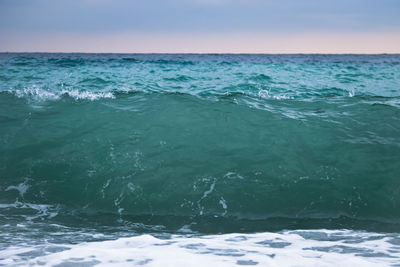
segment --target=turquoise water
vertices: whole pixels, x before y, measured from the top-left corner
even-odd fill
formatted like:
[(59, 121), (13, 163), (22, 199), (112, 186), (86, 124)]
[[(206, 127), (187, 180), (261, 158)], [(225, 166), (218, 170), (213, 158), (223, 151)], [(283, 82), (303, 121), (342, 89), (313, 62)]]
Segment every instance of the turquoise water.
[(76, 243), (93, 241), (93, 236), (100, 235), (105, 240), (144, 234), (216, 234), (274, 232), (289, 230), (323, 229), (380, 232), (393, 236), (400, 231), (400, 55), (194, 55), (132, 54), (16, 54), (2, 53), (0, 60), (0, 222), (3, 226), (0, 243), (4, 250), (30, 239), (31, 246), (43, 244), (44, 240), (55, 243)]

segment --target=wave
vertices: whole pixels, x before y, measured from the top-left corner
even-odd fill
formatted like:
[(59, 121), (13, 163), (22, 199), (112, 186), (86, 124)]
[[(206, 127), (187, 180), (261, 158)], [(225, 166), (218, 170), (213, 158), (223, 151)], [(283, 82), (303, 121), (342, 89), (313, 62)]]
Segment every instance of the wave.
[(87, 61), (85, 59), (81, 58), (50, 58), (46, 61), (49, 63), (54, 66), (61, 67), (76, 67), (85, 65)]
[[(204, 91), (200, 90), (187, 90), (183, 88), (171, 89), (166, 90), (149, 88), (144, 89), (132, 88), (128, 88), (99, 90), (89, 90), (67, 89), (61, 85), (61, 89), (52, 90), (38, 86), (32, 86), (21, 89), (12, 89), (4, 91), (0, 91), (0, 95), (5, 94), (13, 95), (20, 98), (35, 102), (52, 101), (58, 101), (67, 97), (78, 100), (98, 101), (96, 100), (123, 98), (127, 96), (140, 94), (145, 95), (185, 95), (198, 97), (205, 100), (216, 101), (224, 100), (226, 101), (245, 104), (256, 108), (265, 109), (265, 105), (259, 102), (260, 100), (293, 101), (299, 102), (322, 101), (346, 101), (354, 98), (357, 103), (383, 104), (396, 107), (400, 106), (400, 98), (396, 96), (392, 97), (380, 96), (369, 94), (363, 94), (334, 87), (318, 91), (313, 91), (303, 92), (268, 89), (260, 89), (252, 85), (242, 84), (241, 85), (225, 88), (219, 91), (211, 90)], [(95, 79), (96, 82), (108, 84), (107, 81)], [(93, 82), (93, 80), (86, 80), (82, 82)], [(95, 86), (100, 88), (100, 84)], [(178, 78), (182, 80), (187, 78)]]
[(185, 75), (179, 75), (176, 77), (167, 77), (163, 79), (167, 81), (178, 82), (182, 82), (194, 80), (192, 77)]
[(21, 89), (14, 90), (10, 90), (6, 91), (6, 92), (19, 98), (25, 98), (30, 100), (39, 101), (58, 100), (62, 98), (67, 96), (72, 98), (76, 100), (91, 100), (91, 101), (105, 98), (107, 99), (111, 98), (115, 98), (112, 92), (93, 92), (89, 91), (69, 90), (54, 91), (42, 89), (37, 87), (32, 87), (28, 88)]
[(206, 61), (211, 61), (223, 65), (228, 65), (240, 63), (259, 63), (263, 64), (296, 63), (313, 64), (320, 65), (321, 63), (342, 64), (356, 64), (348, 69), (352, 70), (357, 69), (357, 65), (362, 64), (387, 64), (395, 66), (400, 64), (400, 54), (394, 54), (360, 55), (354, 54), (342, 55), (338, 54), (334, 55), (330, 54), (325, 55), (321, 54), (251, 54), (116, 54), (74, 53), (0, 53), (0, 58), (22, 62), (32, 60), (41, 60), (52, 63), (69, 66), (81, 63), (81, 60), (88, 61), (95, 63), (101, 63), (107, 61), (133, 63), (142, 63), (146, 62), (161, 63), (181, 63), (191, 65), (195, 63)]
[[(328, 228), (383, 229), (399, 229), (400, 221), (398, 188), (400, 183), (396, 178), (400, 172), (397, 162), (399, 147), (397, 107), (362, 104), (365, 99), (354, 97), (341, 103), (311, 102), (295, 102), (291, 100), (262, 100), (266, 109), (254, 108), (249, 104), (235, 104), (233, 100), (244, 101), (248, 96), (239, 92), (221, 96), (220, 101), (210, 101), (183, 93), (166, 93), (120, 92), (112, 94), (109, 100), (81, 101), (76, 105), (75, 98), (89, 99), (103, 96), (69, 92), (66, 97), (75, 101), (53, 102), (45, 109), (36, 110), (25, 104), (13, 101), (2, 104), (2, 132), (0, 145), (4, 156), (0, 157), (2, 182), (2, 203), (24, 202), (60, 206), (60, 211), (54, 219), (63, 221), (67, 216), (78, 220), (111, 221), (115, 223), (121, 220), (164, 225), (169, 229), (177, 230), (184, 224), (196, 223), (193, 227), (203, 231), (254, 231), (291, 229), (300, 225), (304, 228), (323, 226)], [(371, 124), (380, 126), (371, 129)], [(374, 103), (382, 100), (373, 98)]]
[[(58, 214), (50, 218), (39, 210), (19, 204), (6, 208), (9, 218), (38, 215), (33, 221), (43, 220), (61, 224), (71, 221), (78, 225), (80, 221), (104, 224), (123, 224), (131, 222), (147, 225), (160, 225), (171, 231), (177, 231), (187, 224), (192, 230), (204, 233), (277, 230), (300, 228), (340, 228), (377, 230), (400, 229), (399, 163), (400, 125), (399, 114), (400, 100), (396, 73), (398, 66), (384, 63), (387, 59), (398, 60), (398, 56), (388, 57), (318, 57), (297, 55), (288, 57), (196, 55), (36, 55), (26, 58), (0, 54), (1, 69), (0, 102), (0, 203), (7, 205), (18, 203), (49, 205), (48, 209)], [(358, 80), (345, 85), (336, 74), (353, 72), (347, 77)], [(392, 77), (377, 81), (373, 76)], [(368, 72), (374, 76), (357, 75)], [(20, 61), (29, 65), (14, 65)]]
[[(98, 90), (88, 89), (70, 89), (62, 88), (64, 84), (61, 84), (61, 89), (47, 89), (46, 86), (37, 86), (35, 85), (21, 89), (11, 89), (4, 91), (0, 91), (14, 94), (19, 97), (26, 97), (39, 96), (39, 99), (44, 100), (48, 99), (50, 100), (55, 99), (62, 94), (75, 95), (79, 92), (86, 95), (95, 94), (103, 95), (107, 99), (111, 94), (118, 95), (134, 94), (140, 92), (144, 93), (161, 94), (169, 93), (174, 94), (182, 94), (215, 97), (238, 96), (240, 95), (251, 97), (255, 97), (269, 99), (292, 99), (303, 100), (320, 98), (322, 99), (336, 97), (351, 97), (355, 96), (362, 97), (375, 97), (374, 95), (368, 94), (362, 94), (336, 87), (326, 88), (319, 90), (312, 90), (301, 92), (271, 88), (263, 89), (252, 84), (240, 84), (222, 88), (221, 90), (193, 90), (184, 88), (180, 89), (144, 88), (117, 88), (109, 87), (109, 89)], [(80, 84), (89, 84), (99, 88), (103, 88), (113, 82), (98, 78), (80, 80)], [(168, 78), (167, 81), (188, 80), (192, 78), (182, 75), (175, 78)], [(142, 86), (139, 82), (135, 84)]]

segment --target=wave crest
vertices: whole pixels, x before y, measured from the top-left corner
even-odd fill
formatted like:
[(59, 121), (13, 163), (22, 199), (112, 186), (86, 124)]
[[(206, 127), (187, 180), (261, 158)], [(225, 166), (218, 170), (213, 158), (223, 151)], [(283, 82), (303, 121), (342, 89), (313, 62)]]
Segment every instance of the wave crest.
[(116, 98), (112, 92), (94, 92), (75, 90), (66, 90), (66, 89), (59, 91), (54, 92), (49, 90), (47, 90), (37, 87), (31, 87), (29, 88), (20, 89), (14, 90), (8, 90), (7, 92), (16, 96), (19, 98), (27, 98), (31, 100), (40, 101), (57, 100), (63, 97), (63, 96), (67, 96), (72, 98), (76, 100), (91, 100), (91, 101), (100, 99), (105, 98)]

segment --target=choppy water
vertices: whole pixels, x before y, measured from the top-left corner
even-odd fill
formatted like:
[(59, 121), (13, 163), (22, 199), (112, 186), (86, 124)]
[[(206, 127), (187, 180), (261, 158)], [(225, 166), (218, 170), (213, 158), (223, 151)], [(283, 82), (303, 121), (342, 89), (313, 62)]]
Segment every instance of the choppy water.
[(348, 266), (400, 265), (400, 55), (201, 55), (69, 54), (3, 54), (0, 61), (0, 264), (92, 265), (99, 264), (166, 266), (215, 265), (295, 266), (335, 266), (339, 260)]

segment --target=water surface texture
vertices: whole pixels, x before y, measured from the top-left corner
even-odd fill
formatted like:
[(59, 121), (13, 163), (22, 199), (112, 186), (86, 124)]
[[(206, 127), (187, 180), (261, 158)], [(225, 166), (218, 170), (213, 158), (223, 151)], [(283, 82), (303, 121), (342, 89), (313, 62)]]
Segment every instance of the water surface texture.
[[(400, 55), (227, 55), (129, 54), (24, 54), (2, 53), (0, 57), (0, 247), (0, 264), (63, 265), (80, 264), (86, 266), (101, 264), (164, 266), (187, 266), (184, 258), (198, 257), (195, 263), (203, 266), (212, 262), (228, 265), (289, 266), (294, 264), (332, 266), (340, 260), (351, 266), (362, 264), (389, 266), (400, 262), (400, 95)], [(122, 254), (122, 263), (103, 254), (103, 250)], [(160, 257), (163, 253), (178, 253), (183, 259)], [(139, 245), (143, 251), (133, 252)]]

